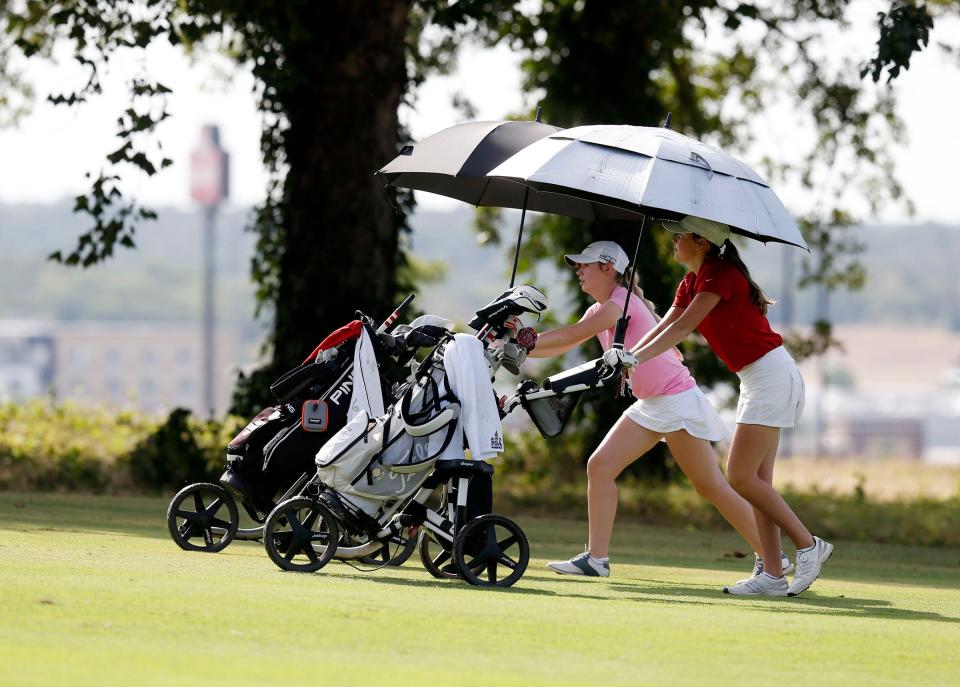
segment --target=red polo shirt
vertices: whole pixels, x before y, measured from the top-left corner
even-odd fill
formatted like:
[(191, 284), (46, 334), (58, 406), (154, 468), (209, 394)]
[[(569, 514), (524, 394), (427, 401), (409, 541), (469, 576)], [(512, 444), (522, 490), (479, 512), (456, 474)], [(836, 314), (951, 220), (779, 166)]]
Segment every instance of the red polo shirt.
[(689, 272), (683, 279), (678, 287), (673, 306), (685, 309), (699, 292), (717, 293), (721, 299), (697, 327), (717, 356), (734, 372), (757, 360), (770, 351), (782, 345), (782, 337), (772, 330), (766, 317), (750, 300), (750, 286), (745, 276), (734, 266), (714, 257), (707, 257), (697, 273)]

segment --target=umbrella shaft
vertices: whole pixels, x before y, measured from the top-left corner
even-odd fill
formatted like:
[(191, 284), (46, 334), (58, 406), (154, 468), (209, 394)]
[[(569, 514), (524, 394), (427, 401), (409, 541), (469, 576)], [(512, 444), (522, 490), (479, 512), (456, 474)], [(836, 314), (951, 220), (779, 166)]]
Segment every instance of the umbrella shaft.
[(642, 218), (634, 255), (627, 280), (626, 288), (627, 290), (622, 317), (618, 320), (615, 331), (614, 341), (611, 347), (622, 349), (625, 337), (628, 320), (627, 312), (630, 299), (632, 295), (632, 289), (643, 231), (647, 215), (643, 215)]
[(525, 191), (521, 217), (520, 227), (516, 246), (512, 273), (509, 287), (513, 288), (515, 284), (515, 280), (517, 271), (521, 244), (529, 193), (529, 187), (526, 187)]

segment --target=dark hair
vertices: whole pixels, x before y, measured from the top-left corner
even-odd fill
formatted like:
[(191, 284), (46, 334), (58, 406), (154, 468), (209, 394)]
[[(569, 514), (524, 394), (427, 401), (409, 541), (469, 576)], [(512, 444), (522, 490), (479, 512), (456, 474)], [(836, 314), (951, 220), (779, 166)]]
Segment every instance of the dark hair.
[(733, 243), (727, 238), (721, 246), (717, 246), (711, 242), (708, 255), (715, 257), (737, 268), (746, 279), (750, 288), (750, 302), (757, 307), (763, 315), (767, 314), (768, 306), (773, 305), (776, 301), (770, 298), (752, 279), (746, 266)]

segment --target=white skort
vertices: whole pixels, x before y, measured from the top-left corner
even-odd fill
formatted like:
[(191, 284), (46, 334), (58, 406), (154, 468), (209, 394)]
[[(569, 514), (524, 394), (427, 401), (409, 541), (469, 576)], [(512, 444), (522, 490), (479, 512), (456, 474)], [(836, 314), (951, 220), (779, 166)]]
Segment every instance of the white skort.
[(661, 434), (684, 430), (692, 436), (712, 442), (724, 440), (730, 433), (712, 405), (699, 388), (696, 386), (676, 394), (659, 396), (638, 400), (626, 409), (624, 415), (642, 427)]
[(737, 410), (737, 424), (753, 424), (781, 428), (793, 428), (799, 421), (805, 404), (805, 385), (796, 364), (788, 352), (782, 346), (772, 350), (759, 359), (741, 369), (737, 374), (740, 379), (740, 395)]

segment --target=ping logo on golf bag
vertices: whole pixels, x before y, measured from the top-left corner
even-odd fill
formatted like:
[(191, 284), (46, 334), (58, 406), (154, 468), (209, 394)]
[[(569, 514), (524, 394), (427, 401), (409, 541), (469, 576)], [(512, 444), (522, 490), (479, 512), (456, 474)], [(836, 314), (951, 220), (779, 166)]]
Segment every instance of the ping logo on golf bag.
[(335, 405), (340, 406), (345, 394), (348, 402), (353, 386), (353, 381), (352, 377), (347, 377), (340, 386), (337, 387), (331, 394), (328, 400)]

